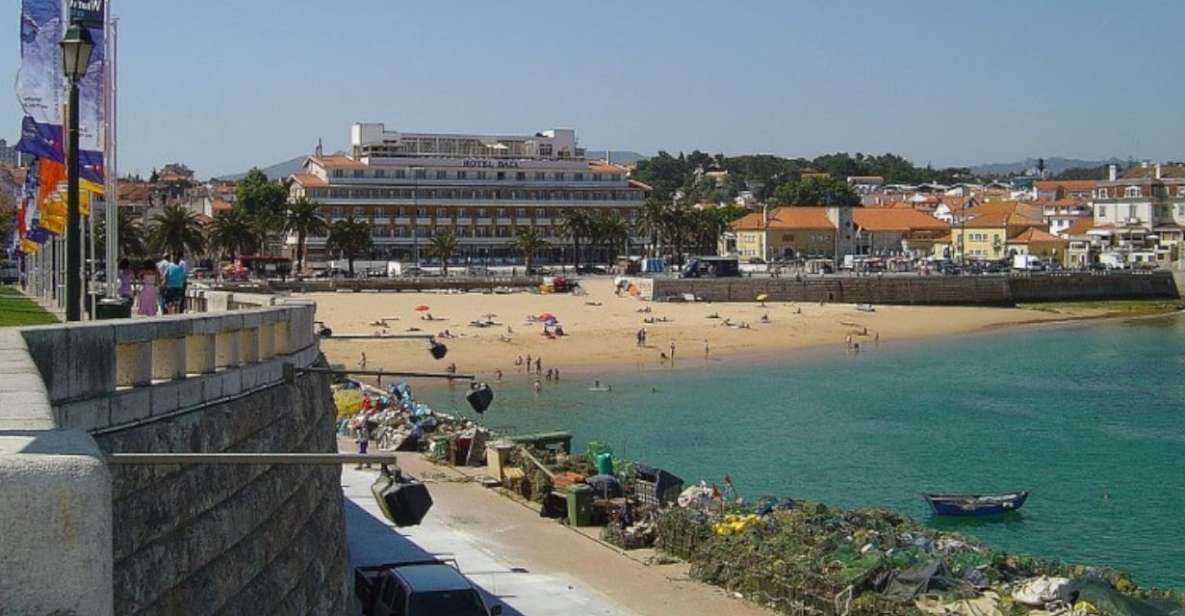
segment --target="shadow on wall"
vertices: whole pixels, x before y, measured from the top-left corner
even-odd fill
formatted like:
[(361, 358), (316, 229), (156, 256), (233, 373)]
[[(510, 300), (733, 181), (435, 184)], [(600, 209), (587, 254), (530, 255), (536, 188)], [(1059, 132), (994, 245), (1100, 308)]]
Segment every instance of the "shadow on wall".
[[(387, 522), (374, 516), (346, 498), (343, 503), (350, 548), (350, 566), (354, 567), (449, 558), (450, 554), (435, 554), (425, 550), (400, 533)], [(479, 585), (473, 584), (482, 594), (488, 606), (501, 602), (504, 616), (525, 616), (506, 603), (504, 599), (509, 597), (498, 596)]]

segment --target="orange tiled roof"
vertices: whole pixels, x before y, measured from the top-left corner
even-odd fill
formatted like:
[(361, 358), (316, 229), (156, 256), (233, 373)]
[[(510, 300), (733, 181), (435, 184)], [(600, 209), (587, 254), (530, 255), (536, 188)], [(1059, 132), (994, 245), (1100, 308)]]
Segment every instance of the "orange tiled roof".
[(1055, 191), (1060, 188), (1066, 191), (1082, 191), (1093, 190), (1098, 184), (1098, 180), (1039, 180), (1034, 182), (1034, 184), (1038, 191), (1047, 192)]
[[(800, 230), (824, 230), (833, 231), (835, 227), (828, 218), (824, 207), (779, 207), (769, 212), (768, 229)], [(734, 230), (763, 230), (762, 213), (756, 212), (747, 215), (731, 224)]]
[[(1123, 171), (1120, 175), (1120, 179), (1124, 180), (1129, 179), (1154, 178), (1155, 174), (1155, 166), (1151, 165), (1147, 167), (1137, 166)], [(1162, 178), (1185, 178), (1185, 164), (1173, 164), (1171, 165), (1162, 165)]]
[(887, 208), (854, 208), (852, 214), (854, 222), (866, 231), (876, 232), (881, 231), (907, 231), (922, 230), (945, 231), (950, 230), (950, 225), (927, 214), (913, 209)]
[(307, 187), (323, 187), (328, 185), (327, 182), (318, 176), (313, 174), (295, 174), (291, 176), (293, 180), (302, 186)]
[(596, 161), (591, 161), (588, 163), (590, 170), (594, 172), (613, 173), (618, 173), (625, 174), (628, 170), (624, 167), (613, 163), (609, 163), (602, 160), (598, 160)]
[(1031, 227), (1026, 229), (1016, 236), (1007, 240), (1010, 243), (1050, 242), (1066, 243), (1068, 240), (1057, 236), (1035, 227)]
[(629, 179), (628, 183), (631, 187), (638, 188), (648, 191), (652, 190), (652, 187), (649, 185), (633, 179)]
[(1046, 205), (1057, 207), (1076, 207), (1080, 206), (1084, 207), (1086, 204), (1086, 200), (1082, 198), (1069, 196), (1063, 198), (1047, 202)]
[(1094, 220), (1092, 216), (1083, 216), (1073, 221), (1071, 224), (1063, 233), (1068, 236), (1072, 236), (1085, 235), (1094, 225)]
[(1001, 201), (999, 202), (987, 202), (965, 210), (966, 214), (972, 217), (967, 221), (966, 226), (974, 228), (987, 228), (1007, 226), (1036, 225), (1043, 225), (1041, 207), (1034, 204), (1011, 201)]
[(228, 210), (232, 208), (232, 204), (224, 200), (220, 199), (214, 199), (211, 204), (212, 211), (216, 213), (222, 211)]
[(318, 157), (314, 156), (308, 157), (312, 160), (327, 168), (364, 168), (368, 165), (343, 154), (331, 154)]

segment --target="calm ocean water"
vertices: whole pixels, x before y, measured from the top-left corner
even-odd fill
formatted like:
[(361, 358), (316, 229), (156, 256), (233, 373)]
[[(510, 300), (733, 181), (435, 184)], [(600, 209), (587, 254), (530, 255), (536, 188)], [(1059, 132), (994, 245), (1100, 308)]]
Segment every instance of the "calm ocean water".
[[(785, 495), (810, 498), (845, 507), (884, 506), (904, 511), (930, 524), (952, 527), (1013, 551), (1086, 563), (1107, 564), (1131, 571), (1141, 584), (1185, 588), (1185, 316), (1023, 329), (928, 342), (889, 344), (848, 357), (841, 349), (742, 366), (715, 363), (702, 368), (602, 376), (613, 392), (589, 393), (590, 376), (548, 387), (536, 398), (523, 375), (508, 375), (484, 421), (491, 428), (513, 432), (570, 430), (579, 450), (589, 439), (606, 441), (622, 456), (664, 466), (687, 480), (717, 481), (729, 472), (742, 496)], [(918, 494), (923, 491), (991, 492), (1029, 488), (1033, 493), (1018, 520), (999, 523), (952, 523), (933, 519)], [(419, 387), (419, 395), (440, 409), (460, 409), (464, 390)]]

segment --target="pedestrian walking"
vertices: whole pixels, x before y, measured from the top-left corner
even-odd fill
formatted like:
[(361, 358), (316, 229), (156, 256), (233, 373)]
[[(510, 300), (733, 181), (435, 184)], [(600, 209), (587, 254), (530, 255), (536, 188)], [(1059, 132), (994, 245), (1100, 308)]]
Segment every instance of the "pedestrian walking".
[(710, 351), (709, 339), (704, 339), (704, 356), (705, 360), (709, 359)]
[[(368, 452), (368, 448), (370, 437), (370, 429), (368, 419), (364, 415), (358, 423), (356, 441), (358, 445), (358, 453), (365, 456)], [(363, 468), (363, 463), (360, 461), (354, 469), (359, 470)], [(370, 463), (365, 463), (366, 468), (370, 468)]]
[(365, 370), (367, 365), (367, 358), (366, 354), (363, 350), (360, 354), (360, 357), (358, 362), (358, 366), (360, 370)]
[(669, 345), (670, 351), (670, 360), (673, 365), (675, 358), (675, 354), (676, 346), (674, 340), (671, 340)]

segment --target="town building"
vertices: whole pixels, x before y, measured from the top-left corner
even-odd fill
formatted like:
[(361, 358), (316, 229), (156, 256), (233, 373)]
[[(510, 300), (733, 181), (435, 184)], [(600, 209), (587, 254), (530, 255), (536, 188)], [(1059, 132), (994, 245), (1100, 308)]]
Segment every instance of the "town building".
[[(1020, 246), (1036, 239), (1038, 243), (1051, 241), (1043, 236), (1023, 235), (1030, 229), (1037, 229), (1047, 233), (1041, 207), (1028, 203), (1012, 201), (982, 203), (956, 213), (950, 229), (950, 236), (934, 241), (934, 256), (959, 260), (1000, 260), (1016, 254), (1028, 254), (1028, 249)], [(1064, 257), (1064, 250), (1055, 256), (1060, 262)]]
[(1070, 198), (1077, 198), (1083, 200), (1091, 198), (1099, 182), (1095, 180), (1036, 180), (1034, 184), (1035, 197), (1040, 201), (1055, 201)]
[(0, 164), (5, 164), (13, 166), (19, 166), (21, 157), (15, 146), (9, 146), (6, 139), (0, 138)]
[[(564, 212), (575, 210), (621, 216), (631, 231), (630, 242), (643, 242), (636, 225), (649, 186), (628, 178), (628, 170), (620, 165), (586, 160), (572, 129), (554, 129), (527, 135), (476, 135), (388, 131), (382, 123), (353, 124), (350, 154), (314, 154), (306, 159), (301, 172), (291, 176), (290, 196), (318, 202), (328, 223), (354, 216), (370, 225), (374, 246), (372, 258), (411, 261), (426, 260), (432, 236), (450, 234), (458, 239), (456, 262), (518, 263), (522, 257), (512, 245), (519, 229), (532, 227), (550, 246), (536, 257), (536, 262), (558, 262), (569, 258), (570, 244), (560, 229)], [(326, 235), (308, 238), (309, 255), (313, 261), (326, 258)], [(617, 250), (601, 245), (582, 246), (582, 258), (599, 258)], [(288, 249), (295, 248), (295, 236), (286, 239)]]
[(848, 176), (847, 182), (857, 193), (862, 195), (872, 193), (878, 191), (885, 184), (885, 179), (881, 176)]
[(1116, 164), (1109, 167), (1107, 180), (1098, 182), (1090, 202), (1094, 225), (1087, 233), (1095, 239), (1098, 258), (1114, 265), (1166, 268), (1183, 265), (1182, 237), (1185, 226), (1185, 164), (1144, 163), (1120, 172)]
[(736, 255), (747, 262), (761, 259), (780, 260), (797, 260), (818, 258), (835, 259), (850, 255), (923, 257), (931, 253), (934, 240), (947, 233), (949, 225), (913, 208), (831, 207), (780, 207), (768, 212), (767, 218), (760, 212), (750, 213), (730, 225), (735, 238)]

